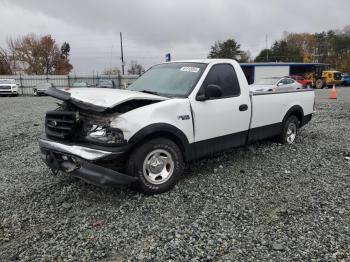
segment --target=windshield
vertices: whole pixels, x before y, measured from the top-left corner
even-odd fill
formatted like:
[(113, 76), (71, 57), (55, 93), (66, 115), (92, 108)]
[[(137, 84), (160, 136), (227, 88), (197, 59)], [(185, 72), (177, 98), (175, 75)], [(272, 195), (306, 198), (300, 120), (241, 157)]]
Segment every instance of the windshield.
[(254, 84), (259, 85), (274, 85), (281, 79), (279, 78), (265, 78), (261, 79), (255, 82)]
[(0, 84), (15, 84), (15, 80), (9, 79), (0, 79)]
[(205, 69), (207, 64), (201, 63), (179, 63), (176, 62), (172, 63), (167, 63), (154, 66), (146, 72), (132, 84), (129, 86), (128, 90), (148, 92), (166, 96), (170, 96), (187, 97), (199, 79)]

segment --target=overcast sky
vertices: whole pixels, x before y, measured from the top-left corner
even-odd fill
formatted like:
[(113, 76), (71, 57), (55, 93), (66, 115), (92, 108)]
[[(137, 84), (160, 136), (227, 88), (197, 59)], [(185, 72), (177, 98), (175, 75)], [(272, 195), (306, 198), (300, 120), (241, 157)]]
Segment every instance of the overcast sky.
[(341, 29), (349, 23), (350, 0), (334, 0), (330, 1), (310, 0), (155, 0), (94, 0), (0, 0), (0, 46), (5, 47), (7, 37), (15, 37), (32, 32), (40, 35), (51, 34), (61, 45), (65, 40), (71, 44), (71, 60), (75, 73), (83, 73), (102, 72), (105, 68), (114, 67), (121, 67), (119, 31), (123, 33), (125, 59), (128, 66), (131, 60), (136, 60), (147, 68), (152, 64), (164, 61), (164, 54), (170, 51), (173, 59), (198, 58), (206, 57), (210, 47), (216, 40), (235, 39), (240, 43), (243, 50), (250, 50), (254, 56), (266, 45), (265, 38), (267, 34), (269, 46), (274, 40), (281, 38), (283, 31), (294, 32), (319, 32), (331, 29)]

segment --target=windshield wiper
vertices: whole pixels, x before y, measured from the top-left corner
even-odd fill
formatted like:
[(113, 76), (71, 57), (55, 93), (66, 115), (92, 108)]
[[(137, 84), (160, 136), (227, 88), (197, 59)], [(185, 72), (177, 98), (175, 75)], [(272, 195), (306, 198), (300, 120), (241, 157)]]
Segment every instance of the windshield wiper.
[(159, 95), (159, 93), (154, 91), (145, 90), (143, 90), (141, 91), (140, 92), (156, 95)]

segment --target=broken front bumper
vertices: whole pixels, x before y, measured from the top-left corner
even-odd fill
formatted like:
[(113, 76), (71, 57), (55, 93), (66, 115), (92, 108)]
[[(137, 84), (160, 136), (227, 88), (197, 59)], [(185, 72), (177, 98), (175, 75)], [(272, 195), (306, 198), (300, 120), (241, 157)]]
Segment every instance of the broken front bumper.
[(123, 184), (128, 184), (136, 181), (137, 178), (123, 174), (119, 172), (102, 166), (96, 163), (100, 161), (115, 161), (124, 156), (127, 151), (128, 147), (114, 148), (109, 148), (97, 149), (85, 146), (78, 145), (59, 142), (51, 140), (45, 136), (39, 137), (39, 145), (42, 159), (52, 170), (60, 170), (64, 172), (69, 173), (84, 180), (89, 183), (102, 185)]

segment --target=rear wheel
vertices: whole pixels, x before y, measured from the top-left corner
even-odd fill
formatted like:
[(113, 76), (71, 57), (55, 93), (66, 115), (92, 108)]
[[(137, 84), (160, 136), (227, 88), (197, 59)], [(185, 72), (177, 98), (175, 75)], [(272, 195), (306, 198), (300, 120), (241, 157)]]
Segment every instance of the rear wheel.
[(317, 79), (315, 83), (315, 87), (318, 89), (324, 88), (324, 84), (325, 85), (323, 80), (321, 79)]
[(164, 138), (156, 138), (144, 143), (131, 153), (127, 165), (127, 174), (129, 175), (138, 177), (138, 181), (134, 184), (139, 191), (146, 194), (157, 194), (165, 192), (173, 188), (182, 174), (184, 169), (184, 163), (182, 154), (178, 146), (171, 140)]
[(281, 135), (280, 134), (279, 141), (283, 144), (292, 144), (294, 143), (298, 132), (299, 122), (298, 118), (296, 116), (292, 115), (293, 116), (288, 117), (286, 121), (284, 122)]

